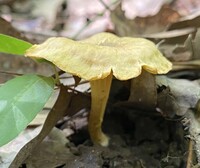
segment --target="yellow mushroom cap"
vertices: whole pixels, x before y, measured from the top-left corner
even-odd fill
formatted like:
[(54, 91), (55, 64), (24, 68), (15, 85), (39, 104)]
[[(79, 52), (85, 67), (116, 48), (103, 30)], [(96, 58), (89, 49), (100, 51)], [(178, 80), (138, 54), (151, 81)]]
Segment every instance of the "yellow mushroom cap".
[(64, 71), (88, 80), (92, 80), (101, 79), (106, 77), (112, 72), (115, 77), (120, 80), (125, 80), (133, 78), (138, 76), (141, 72), (142, 68), (151, 73), (156, 74), (163, 74), (168, 72), (172, 68), (172, 64), (162, 55), (153, 42), (142, 38), (121, 37), (121, 38), (113, 34), (107, 33), (100, 33), (84, 40), (79, 41), (75, 41), (67, 38), (61, 37), (53, 37), (48, 39), (43, 43), (38, 45), (34, 45), (26, 51), (25, 56), (36, 58), (42, 58), (47, 60), (51, 62)]

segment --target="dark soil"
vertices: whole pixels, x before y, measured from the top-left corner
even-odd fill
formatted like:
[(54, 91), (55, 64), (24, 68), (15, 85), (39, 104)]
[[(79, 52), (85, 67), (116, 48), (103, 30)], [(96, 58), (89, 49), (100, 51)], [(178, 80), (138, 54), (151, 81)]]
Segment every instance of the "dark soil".
[(129, 109), (112, 109), (105, 117), (103, 128), (104, 132), (110, 137), (110, 144), (108, 148), (97, 146), (93, 146), (88, 136), (86, 127), (71, 137), (71, 142), (76, 145), (71, 150), (76, 156), (74, 160), (69, 161), (67, 165), (62, 166), (66, 168), (185, 168), (188, 151), (188, 142), (186, 138), (184, 138), (184, 131), (180, 119), (168, 120), (157, 114), (158, 112), (147, 114)]

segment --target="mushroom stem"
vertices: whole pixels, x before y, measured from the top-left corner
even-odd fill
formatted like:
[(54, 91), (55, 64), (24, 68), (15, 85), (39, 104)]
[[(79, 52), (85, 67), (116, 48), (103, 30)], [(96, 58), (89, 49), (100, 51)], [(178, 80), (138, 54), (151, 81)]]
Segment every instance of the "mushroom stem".
[(112, 83), (112, 72), (110, 75), (103, 79), (96, 80), (94, 81), (90, 81), (91, 87), (91, 93), (92, 99), (91, 110), (89, 118), (89, 122), (88, 124), (90, 136), (93, 142), (93, 143), (102, 145), (103, 146), (108, 146), (109, 142), (109, 138), (103, 133), (101, 127), (103, 119), (106, 106), (109, 95), (111, 83)]

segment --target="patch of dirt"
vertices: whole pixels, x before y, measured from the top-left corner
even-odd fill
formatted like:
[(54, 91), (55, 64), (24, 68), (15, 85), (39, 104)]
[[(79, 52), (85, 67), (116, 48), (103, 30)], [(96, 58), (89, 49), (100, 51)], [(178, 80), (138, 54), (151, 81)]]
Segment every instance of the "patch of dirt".
[(188, 142), (186, 138), (184, 138), (184, 132), (180, 120), (167, 120), (160, 116), (155, 113), (144, 114), (138, 111), (123, 109), (113, 109), (107, 114), (106, 114), (104, 122), (103, 129), (110, 137), (110, 144), (108, 148), (97, 146), (93, 146), (89, 139), (88, 133), (86, 128), (81, 130), (75, 134), (71, 138), (71, 142), (76, 144), (76, 146), (71, 145), (71, 152), (75, 154), (75, 159), (68, 162), (67, 165), (63, 165), (64, 168), (127, 168), (186, 168), (186, 163), (188, 146)]

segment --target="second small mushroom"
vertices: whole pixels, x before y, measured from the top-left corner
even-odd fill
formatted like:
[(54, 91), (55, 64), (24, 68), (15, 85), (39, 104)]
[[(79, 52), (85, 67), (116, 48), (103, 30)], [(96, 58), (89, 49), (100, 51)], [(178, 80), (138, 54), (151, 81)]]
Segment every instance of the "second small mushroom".
[(139, 76), (143, 69), (153, 74), (165, 74), (172, 68), (172, 64), (162, 55), (154, 44), (150, 41), (142, 38), (118, 37), (115, 35), (108, 33), (100, 33), (86, 39), (79, 41), (75, 41), (62, 37), (55, 37), (47, 39), (45, 42), (39, 45), (34, 45), (29, 49), (27, 51), (25, 55), (34, 58), (43, 58), (51, 62), (64, 71), (72, 74), (89, 81), (91, 85), (91, 94), (92, 100), (88, 126), (90, 135), (92, 140), (95, 144), (99, 144), (106, 147), (109, 143), (109, 139), (102, 131), (101, 127), (107, 102), (108, 99), (113, 76), (120, 80), (127, 80)]

